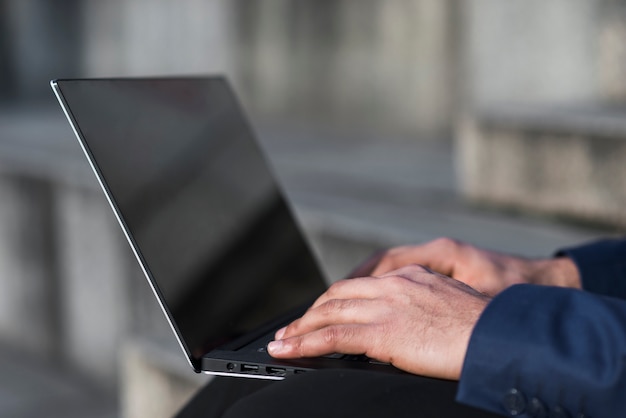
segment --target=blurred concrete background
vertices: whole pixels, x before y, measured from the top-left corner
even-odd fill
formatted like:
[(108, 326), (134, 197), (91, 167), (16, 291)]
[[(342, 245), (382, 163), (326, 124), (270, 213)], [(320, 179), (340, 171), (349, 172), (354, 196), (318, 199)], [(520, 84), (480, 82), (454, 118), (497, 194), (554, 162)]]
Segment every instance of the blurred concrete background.
[(626, 3), (615, 0), (358, 0), (183, 0), (175, 2), (163, 0), (0, 0), (0, 416), (23, 417), (170, 417), (209, 377), (195, 375), (188, 367), (49, 88), (51, 78), (223, 73), (232, 81), (331, 279), (339, 278), (374, 249), (448, 235), (484, 246), (528, 256), (549, 256), (555, 248), (625, 231), (626, 223)]

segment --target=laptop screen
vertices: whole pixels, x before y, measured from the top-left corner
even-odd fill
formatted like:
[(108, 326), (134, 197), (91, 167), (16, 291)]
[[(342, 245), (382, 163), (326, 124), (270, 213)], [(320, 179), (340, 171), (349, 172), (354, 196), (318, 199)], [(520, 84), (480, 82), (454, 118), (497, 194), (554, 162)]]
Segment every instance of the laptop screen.
[(196, 365), (199, 358), (214, 347), (234, 339), (274, 317), (319, 295), (324, 289), (324, 280), (272, 176), (230, 88), (223, 78), (59, 80), (57, 84), (87, 152), (115, 207), (116, 211), (188, 354)]

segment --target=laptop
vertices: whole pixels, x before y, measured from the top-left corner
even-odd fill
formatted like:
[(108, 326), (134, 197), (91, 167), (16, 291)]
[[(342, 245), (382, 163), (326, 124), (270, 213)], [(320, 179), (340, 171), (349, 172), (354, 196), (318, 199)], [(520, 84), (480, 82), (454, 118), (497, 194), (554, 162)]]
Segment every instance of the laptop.
[(265, 350), (275, 331), (303, 314), (306, 309), (326, 288), (324, 276), (256, 140), (232, 89), (224, 77), (182, 77), (172, 78), (63, 79), (51, 81), (51, 85), (68, 120), (189, 363), (196, 373), (280, 380), (287, 376), (321, 368), (361, 368), (397, 373), (399, 369), (358, 356), (331, 355), (326, 357), (291, 360), (273, 359)]

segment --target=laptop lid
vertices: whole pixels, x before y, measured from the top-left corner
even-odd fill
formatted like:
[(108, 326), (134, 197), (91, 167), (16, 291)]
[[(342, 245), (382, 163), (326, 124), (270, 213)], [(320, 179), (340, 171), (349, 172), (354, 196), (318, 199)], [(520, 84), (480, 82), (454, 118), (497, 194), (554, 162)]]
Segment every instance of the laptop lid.
[(325, 281), (268, 166), (228, 83), (220, 76), (178, 78), (54, 80), (51, 84), (154, 292), (192, 367), (199, 372), (202, 356), (213, 349), (236, 340), (277, 316), (313, 299), (325, 289)]

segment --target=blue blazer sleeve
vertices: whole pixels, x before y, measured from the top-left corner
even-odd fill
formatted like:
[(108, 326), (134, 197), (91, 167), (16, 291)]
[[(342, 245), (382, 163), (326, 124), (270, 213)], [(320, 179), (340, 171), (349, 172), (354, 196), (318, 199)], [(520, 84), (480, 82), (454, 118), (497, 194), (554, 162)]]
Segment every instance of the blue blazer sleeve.
[(626, 239), (607, 239), (576, 247), (561, 249), (556, 256), (568, 256), (573, 260), (577, 267), (581, 276), (583, 289), (593, 293), (626, 299)]
[(626, 417), (626, 301), (596, 295), (579, 290), (529, 285), (516, 285), (501, 293), (490, 303), (477, 324), (471, 337), (457, 394), (457, 401), (496, 412), (517, 416), (543, 416), (537, 410), (553, 411), (556, 416), (566, 410), (571, 416), (612, 417)]
[(626, 300), (604, 296), (610, 294), (626, 299), (626, 240), (607, 240), (560, 252), (573, 258), (579, 269), (585, 291), (570, 289), (529, 285), (517, 285), (506, 290), (493, 299), (474, 328), (466, 356), (457, 394), (457, 401), (510, 416), (574, 416), (607, 417), (626, 416)]

